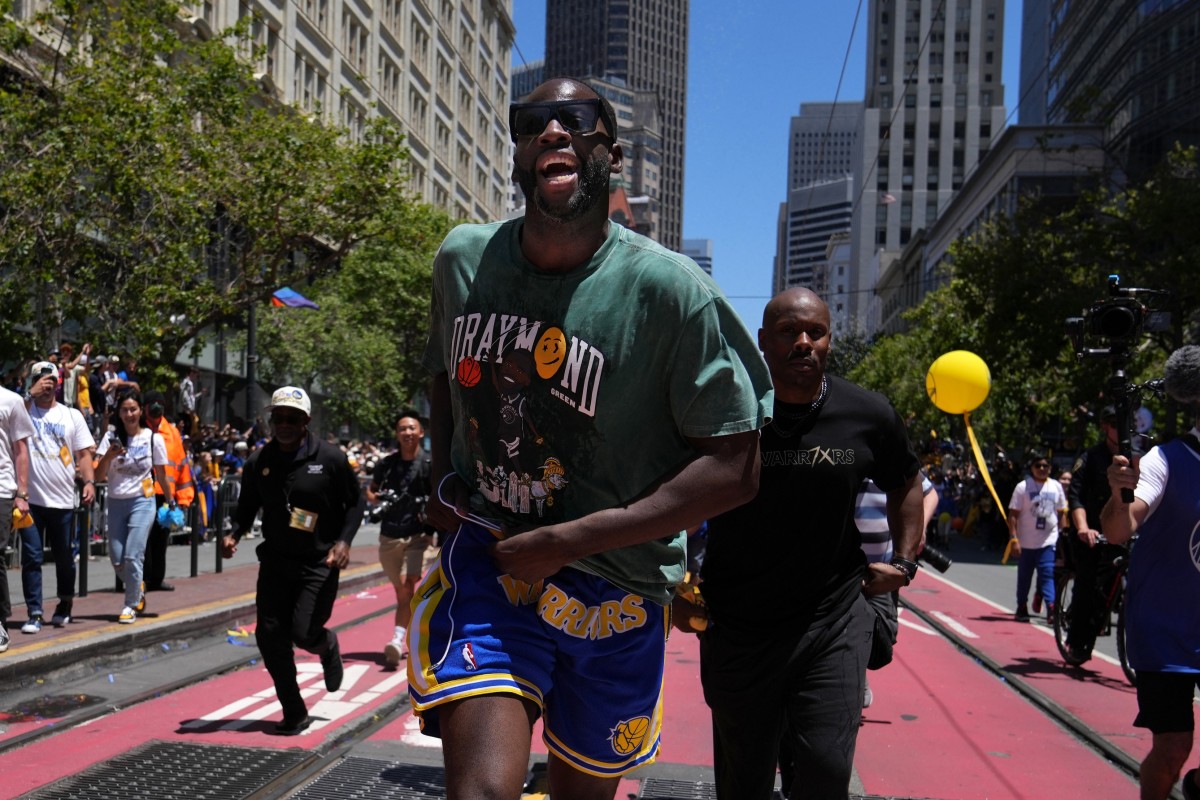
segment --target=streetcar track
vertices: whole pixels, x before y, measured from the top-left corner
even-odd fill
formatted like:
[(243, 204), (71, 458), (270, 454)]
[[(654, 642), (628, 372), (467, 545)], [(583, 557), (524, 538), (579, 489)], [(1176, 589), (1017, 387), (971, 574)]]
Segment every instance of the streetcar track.
[[(1140, 775), (1140, 762), (1103, 737), (1081, 719), (974, 645), (932, 614), (910, 603), (901, 595), (899, 605), (920, 618), (960, 650), (973, 658), (986, 669), (1002, 679), (1015, 691), (1064, 727), (1071, 731), (1087, 745), (1109, 760), (1136, 781)], [(1172, 789), (1171, 800), (1185, 800), (1177, 787)]]

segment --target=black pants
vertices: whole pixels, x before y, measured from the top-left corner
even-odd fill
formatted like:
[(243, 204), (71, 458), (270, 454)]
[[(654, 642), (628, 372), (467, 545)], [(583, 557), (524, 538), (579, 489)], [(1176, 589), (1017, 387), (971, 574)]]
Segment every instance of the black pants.
[(6, 551), (12, 539), (12, 510), (14, 503), (13, 498), (0, 497), (0, 624), (6, 622), (11, 616), (12, 611), (8, 580), (8, 567)]
[(1091, 547), (1074, 535), (1069, 544), (1071, 560), (1075, 574), (1075, 582), (1072, 600), (1071, 622), (1068, 632), (1068, 645), (1082, 647), (1089, 651), (1093, 648), (1097, 635), (1104, 625), (1108, 592), (1111, 590), (1115, 573), (1113, 561), (1126, 553), (1125, 548), (1119, 545), (1101, 544)]
[(256, 639), (264, 664), (272, 678), (285, 717), (293, 719), (304, 715), (306, 708), (298, 686), (294, 652), (294, 646), (318, 655), (324, 653), (334, 639), (325, 626), (331, 615), (338, 588), (339, 570), (325, 565), (324, 559), (304, 561), (271, 555), (264, 559), (261, 544), (259, 548), (260, 566), (257, 585), (257, 616)]
[(826, 626), (795, 632), (750, 633), (722, 625), (719, 620), (701, 636), (701, 675), (706, 701), (712, 710), (714, 734), (714, 761), (718, 797), (722, 800), (770, 800), (781, 746), (788, 748), (799, 782), (792, 790), (792, 798), (843, 800), (848, 797), (857, 734), (861, 720), (866, 665), (871, 645), (873, 612), (860, 594), (848, 615)]
[(163, 495), (159, 494), (156, 497), (156, 514), (150, 530), (143, 561), (143, 580), (147, 589), (157, 589), (164, 581), (166, 569), (166, 556), (170, 533), (169, 528), (159, 525), (157, 519), (157, 509), (168, 503)]

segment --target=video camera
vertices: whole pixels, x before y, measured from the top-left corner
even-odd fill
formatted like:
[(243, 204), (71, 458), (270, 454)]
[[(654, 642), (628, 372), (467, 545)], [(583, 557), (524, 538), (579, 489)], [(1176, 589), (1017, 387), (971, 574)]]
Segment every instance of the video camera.
[[(1104, 357), (1110, 360), (1113, 369), (1106, 392), (1116, 408), (1120, 453), (1131, 460), (1134, 454), (1133, 441), (1133, 409), (1141, 403), (1141, 392), (1146, 389), (1161, 394), (1163, 381), (1158, 380), (1139, 385), (1129, 382), (1126, 377), (1125, 368), (1138, 341), (1144, 333), (1167, 331), (1171, 325), (1170, 313), (1161, 309), (1171, 295), (1166, 291), (1141, 288), (1122, 288), (1119, 275), (1113, 274), (1108, 277), (1109, 298), (1095, 303), (1085, 310), (1083, 317), (1071, 317), (1066, 320), (1066, 327), (1077, 359)], [(1122, 489), (1122, 501), (1128, 504), (1133, 500), (1132, 490)], [(1088, 347), (1094, 339), (1099, 339), (1103, 347)]]
[[(1093, 357), (1128, 358), (1129, 351), (1136, 343), (1143, 333), (1167, 331), (1170, 326), (1170, 313), (1156, 308), (1170, 297), (1167, 291), (1139, 288), (1121, 288), (1119, 275), (1113, 274), (1108, 277), (1109, 298), (1092, 304), (1081, 317), (1069, 317), (1065, 323), (1077, 358)], [(1086, 346), (1091, 339), (1099, 339), (1108, 346), (1099, 348)]]

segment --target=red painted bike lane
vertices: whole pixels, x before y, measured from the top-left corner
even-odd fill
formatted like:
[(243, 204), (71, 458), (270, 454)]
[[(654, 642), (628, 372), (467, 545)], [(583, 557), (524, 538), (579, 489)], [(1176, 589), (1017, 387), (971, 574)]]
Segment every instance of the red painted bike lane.
[[(892, 665), (869, 674), (875, 702), (864, 713), (864, 724), (859, 736), (856, 767), (869, 794), (946, 798), (988, 797), (993, 798), (1084, 797), (1095, 800), (1136, 796), (1136, 782), (1019, 694), (1012, 687), (910, 613), (902, 612), (901, 636)], [(1097, 660), (1094, 670), (1073, 672), (1061, 664), (1051, 631), (1039, 623), (1016, 623), (1011, 613), (933, 574), (904, 594), (905, 600), (951, 629), (985, 655), (1062, 706), (1139, 760), (1146, 745), (1133, 729), (1134, 696), (1117, 666)]]
[[(0, 756), (0, 773), (5, 776), (0, 796), (13, 797), (51, 783), (151, 741), (169, 741), (249, 747), (314, 749), (350, 718), (367, 714), (391, 697), (407, 691), (406, 672), (384, 668), (382, 646), (392, 634), (392, 617), (386, 613), (365, 624), (356, 625), (338, 635), (346, 672), (341, 690), (327, 693), (317, 657), (297, 652), (298, 677), (315, 724), (299, 736), (286, 737), (274, 734), (274, 724), (281, 716), (272, 683), (260, 662), (108, 715)], [(338, 598), (330, 625), (340, 625), (395, 605), (391, 587), (384, 585)], [(11, 724), (9, 735), (20, 735), (35, 726), (55, 725), (59, 721), (51, 719)], [(251, 627), (245, 637), (247, 649), (256, 657)], [(233, 635), (229, 647), (237, 646), (243, 636)]]
[(1118, 664), (1098, 654), (1081, 667), (1070, 667), (1063, 662), (1054, 640), (1052, 628), (1042, 620), (1030, 623), (1015, 622), (1011, 611), (967, 591), (938, 575), (932, 575), (920, 592), (905, 593), (906, 600), (936, 618), (957, 624), (979, 637), (966, 640), (995, 662), (1079, 719), (1111, 744), (1140, 762), (1149, 751), (1152, 737), (1149, 731), (1132, 725), (1137, 712), (1136, 691), (1127, 681)]

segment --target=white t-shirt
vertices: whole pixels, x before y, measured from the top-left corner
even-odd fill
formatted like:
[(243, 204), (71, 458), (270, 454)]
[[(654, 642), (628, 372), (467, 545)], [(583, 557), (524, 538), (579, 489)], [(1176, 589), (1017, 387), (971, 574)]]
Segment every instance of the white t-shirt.
[(57, 401), (50, 409), (42, 409), (35, 403), (30, 406), (29, 413), (35, 432), (29, 441), (30, 457), (29, 495), (31, 504), (58, 509), (74, 508), (75, 501), (76, 456), (80, 450), (93, 447), (95, 442), (80, 412)]
[(21, 397), (7, 389), (0, 387), (0, 497), (11, 499), (16, 495), (17, 485), (12, 446), (14, 442), (31, 437), (34, 433), (33, 426)]
[(1059, 534), (1059, 516), (1068, 506), (1060, 481), (1048, 479), (1040, 484), (1032, 478), (1027, 478), (1016, 485), (1008, 509), (1018, 512), (1016, 526), (1019, 545), (1024, 549), (1033, 549), (1055, 545)]
[[(153, 435), (151, 430), (143, 428), (136, 437), (130, 437), (126, 452), (113, 458), (109, 463), (107, 471), (108, 497), (123, 499), (153, 496), (153, 466), (169, 464), (163, 437)], [(116, 433), (110, 430), (102, 439), (97, 449), (96, 456), (101, 458), (115, 441), (119, 444)]]
[[(1139, 475), (1139, 480), (1134, 492), (1135, 497), (1147, 503), (1148, 509), (1146, 520), (1154, 513), (1158, 506), (1169, 477), (1168, 464), (1159, 447), (1154, 447), (1138, 461)], [(1191, 435), (1200, 439), (1200, 425), (1190, 431)], [(1191, 455), (1196, 456), (1193, 450)]]

